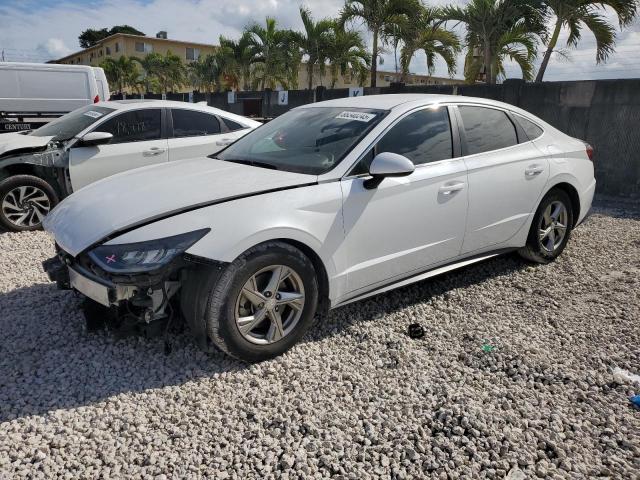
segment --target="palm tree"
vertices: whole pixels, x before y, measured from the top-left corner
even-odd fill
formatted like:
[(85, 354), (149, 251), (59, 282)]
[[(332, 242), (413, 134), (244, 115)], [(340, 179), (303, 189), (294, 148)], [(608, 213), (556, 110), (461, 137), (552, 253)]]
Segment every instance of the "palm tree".
[(133, 61), (139, 63), (143, 70), (143, 74), (141, 80), (145, 88), (145, 92), (151, 92), (159, 84), (158, 77), (162, 69), (163, 57), (160, 53), (150, 53), (141, 58), (136, 57), (132, 57)]
[(379, 42), (384, 39), (384, 32), (392, 30), (392, 25), (397, 25), (418, 9), (418, 2), (415, 0), (345, 0), (345, 4), (341, 12), (341, 23), (343, 24), (348, 21), (352, 21), (359, 19), (363, 21), (373, 36), (371, 59), (371, 87), (376, 87), (377, 71), (377, 66), (380, 47)]
[(616, 37), (615, 28), (608, 20), (604, 14), (605, 7), (609, 7), (617, 14), (620, 28), (629, 25), (636, 17), (640, 1), (636, 0), (544, 0), (544, 4), (555, 18), (555, 25), (547, 46), (544, 57), (536, 78), (536, 82), (542, 81), (552, 54), (557, 44), (562, 28), (569, 28), (569, 36), (567, 40), (567, 47), (576, 46), (581, 38), (581, 31), (585, 27), (592, 32), (595, 37), (597, 46), (596, 53), (596, 60), (598, 64), (607, 60), (608, 56), (614, 52), (615, 41)]
[(330, 64), (331, 80), (331, 88), (334, 88), (339, 74), (343, 76), (347, 75), (358, 79), (358, 84), (361, 85), (365, 82), (370, 66), (370, 56), (367, 51), (364, 40), (359, 32), (350, 30), (345, 30), (343, 26), (338, 23), (334, 23), (332, 27), (332, 31), (329, 37), (329, 44), (327, 48), (327, 58)]
[(153, 84), (157, 85), (161, 93), (167, 93), (186, 84), (187, 76), (187, 69), (180, 56), (174, 54), (169, 50), (164, 56), (156, 52), (150, 53), (141, 59), (133, 57), (133, 60), (137, 61), (144, 69), (145, 75), (142, 81), (146, 86), (148, 92)]
[(452, 6), (445, 7), (442, 11), (443, 18), (466, 24), (466, 43), (470, 51), (468, 57), (473, 54), (472, 50), (477, 49), (482, 55), (487, 84), (495, 84), (498, 73), (496, 66), (500, 63), (495, 59), (504, 48), (500, 44), (510, 36), (506, 34), (513, 30), (520, 34), (524, 32), (533, 36), (544, 34), (545, 29), (543, 12), (540, 8), (540, 0), (472, 0), (463, 8)]
[(301, 56), (298, 45), (300, 35), (290, 30), (282, 30), (278, 29), (274, 18), (267, 17), (265, 27), (255, 23), (249, 26), (246, 31), (249, 36), (249, 43), (252, 53), (254, 66), (252, 72), (254, 85), (262, 89), (267, 88), (275, 89), (278, 84), (287, 88), (293, 78), (292, 71), (295, 67), (296, 78)]
[(138, 83), (139, 73), (135, 62), (129, 57), (123, 55), (117, 59), (109, 58), (105, 59), (100, 65), (104, 70), (108, 80), (112, 85), (117, 85), (119, 93), (123, 93), (123, 90), (128, 87), (136, 88)]
[(307, 56), (307, 62), (308, 88), (310, 91), (313, 87), (313, 81), (314, 69), (316, 65), (320, 65), (321, 75), (323, 74), (327, 53), (333, 21), (329, 19), (325, 19), (315, 22), (309, 10), (303, 7), (299, 7), (300, 14), (304, 27), (304, 31), (301, 36), (300, 46), (303, 54)]
[(219, 41), (220, 47), (230, 58), (228, 62), (232, 66), (227, 73), (231, 80), (231, 86), (237, 89), (241, 88), (246, 91), (250, 88), (251, 72), (251, 68), (253, 61), (253, 51), (251, 47), (251, 34), (245, 32), (238, 41), (233, 40), (220, 36)]
[(432, 8), (421, 6), (418, 12), (410, 17), (393, 32), (402, 43), (400, 62), (403, 82), (406, 82), (410, 64), (416, 52), (423, 50), (426, 56), (428, 74), (432, 75), (435, 70), (436, 57), (441, 57), (447, 65), (448, 73), (452, 76), (455, 72), (457, 62), (456, 58), (461, 49), (460, 41), (457, 35), (443, 26), (444, 20), (438, 19), (439, 10)]
[(205, 57), (200, 57), (197, 61), (191, 62), (188, 66), (188, 78), (190, 83), (198, 90), (202, 90), (205, 92), (210, 93), (219, 88), (220, 82), (220, 73), (216, 57), (210, 54)]
[[(494, 79), (505, 77), (504, 60), (508, 58), (518, 64), (522, 72), (523, 79), (529, 81), (533, 80), (534, 62), (537, 52), (537, 36), (529, 31), (523, 20), (507, 30), (497, 39), (493, 49), (491, 68)], [(480, 39), (473, 36), (468, 38), (469, 46), (465, 62), (465, 78), (469, 84), (475, 82), (482, 70), (485, 61), (482, 57), (474, 56), (474, 52), (482, 50), (482, 43)]]

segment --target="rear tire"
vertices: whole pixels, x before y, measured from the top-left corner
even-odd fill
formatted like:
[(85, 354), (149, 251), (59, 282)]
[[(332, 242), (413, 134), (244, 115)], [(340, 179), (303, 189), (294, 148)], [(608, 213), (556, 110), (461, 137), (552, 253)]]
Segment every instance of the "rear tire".
[(542, 200), (533, 218), (526, 245), (517, 252), (524, 258), (532, 262), (543, 264), (551, 263), (562, 253), (569, 239), (574, 220), (574, 215), (571, 200), (567, 193), (560, 189), (552, 189)]
[(258, 362), (281, 355), (298, 342), (313, 324), (319, 297), (318, 281), (312, 262), (297, 248), (282, 242), (266, 242), (250, 249), (241, 255), (223, 271), (209, 294), (208, 306), (205, 313), (208, 335), (213, 344), (232, 357), (249, 362)]
[(30, 175), (14, 175), (0, 182), (0, 225), (10, 231), (14, 232), (38, 230), (42, 228), (42, 220), (55, 206), (59, 202), (59, 198), (52, 186), (44, 180), (38, 177)]

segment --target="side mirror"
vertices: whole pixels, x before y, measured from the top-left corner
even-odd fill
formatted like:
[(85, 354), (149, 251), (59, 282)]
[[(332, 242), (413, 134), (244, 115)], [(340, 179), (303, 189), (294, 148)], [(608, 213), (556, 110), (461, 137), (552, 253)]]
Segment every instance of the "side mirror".
[(414, 172), (415, 168), (414, 163), (405, 156), (389, 152), (382, 152), (374, 157), (369, 168), (369, 174), (373, 177), (364, 181), (364, 187), (367, 189), (372, 189), (377, 187), (385, 177), (398, 177), (407, 176)]
[(95, 131), (86, 134), (79, 139), (78, 146), (96, 146), (106, 144), (112, 140), (113, 136), (111, 133), (105, 132)]

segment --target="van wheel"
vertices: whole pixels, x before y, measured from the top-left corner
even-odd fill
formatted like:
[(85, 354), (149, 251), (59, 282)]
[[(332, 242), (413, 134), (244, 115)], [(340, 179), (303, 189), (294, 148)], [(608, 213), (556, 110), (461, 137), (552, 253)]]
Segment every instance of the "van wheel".
[(293, 346), (312, 326), (318, 304), (319, 290), (315, 269), (311, 261), (299, 250), (288, 244), (280, 242), (266, 242), (250, 249), (241, 255), (223, 271), (209, 295), (208, 308), (205, 315), (209, 337), (214, 345), (233, 357), (249, 362), (257, 362), (278, 356)]
[(571, 201), (567, 193), (559, 189), (553, 189), (542, 200), (533, 219), (526, 245), (518, 251), (522, 257), (532, 262), (544, 264), (550, 263), (560, 255), (568, 242), (573, 224), (573, 213)]
[(15, 175), (0, 182), (0, 225), (6, 229), (13, 232), (37, 230), (41, 228), (43, 219), (59, 201), (57, 194), (50, 184), (38, 177), (30, 175)]

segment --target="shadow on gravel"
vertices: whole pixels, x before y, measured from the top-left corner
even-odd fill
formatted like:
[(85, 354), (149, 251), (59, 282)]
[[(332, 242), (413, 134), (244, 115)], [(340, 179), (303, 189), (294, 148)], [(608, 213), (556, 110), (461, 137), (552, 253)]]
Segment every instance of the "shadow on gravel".
[(122, 393), (140, 393), (148, 390), (179, 385), (201, 378), (213, 378), (218, 374), (244, 370), (248, 366), (220, 353), (205, 354), (194, 345), (187, 333), (173, 334), (169, 337), (173, 347), (172, 354), (165, 356), (163, 338), (146, 339), (141, 337), (133, 337), (117, 340), (108, 332), (87, 333), (84, 318), (79, 309), (80, 301), (73, 293), (57, 291), (53, 284), (40, 284), (0, 294), (0, 415), (0, 422), (32, 415), (41, 415), (51, 411), (89, 405)]

